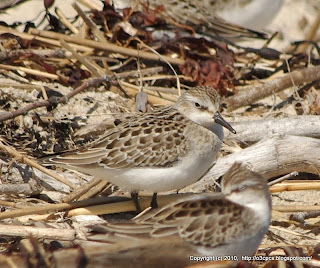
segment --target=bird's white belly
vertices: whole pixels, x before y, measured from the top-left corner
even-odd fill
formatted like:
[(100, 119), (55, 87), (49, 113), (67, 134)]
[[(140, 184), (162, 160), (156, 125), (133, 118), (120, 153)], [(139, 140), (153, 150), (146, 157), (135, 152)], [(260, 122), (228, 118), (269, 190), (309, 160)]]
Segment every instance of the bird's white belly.
[(134, 191), (145, 190), (155, 192), (160, 192), (179, 189), (195, 182), (214, 164), (216, 152), (205, 156), (195, 156), (194, 154), (190, 154), (182, 159), (175, 165), (171, 167), (149, 167), (121, 169), (121, 170), (100, 167), (90, 171), (90, 174), (101, 179), (105, 179), (125, 190)]

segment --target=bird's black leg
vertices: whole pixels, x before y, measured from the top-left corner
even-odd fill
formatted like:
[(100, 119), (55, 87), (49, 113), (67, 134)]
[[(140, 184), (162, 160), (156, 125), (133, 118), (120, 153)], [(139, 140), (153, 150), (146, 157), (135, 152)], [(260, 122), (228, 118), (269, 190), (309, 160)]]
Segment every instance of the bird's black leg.
[(151, 208), (153, 209), (158, 208), (157, 199), (157, 193), (153, 193), (151, 204)]
[(137, 211), (139, 214), (141, 211), (141, 209), (138, 198), (138, 192), (133, 191), (132, 193), (131, 191), (131, 197), (133, 201)]

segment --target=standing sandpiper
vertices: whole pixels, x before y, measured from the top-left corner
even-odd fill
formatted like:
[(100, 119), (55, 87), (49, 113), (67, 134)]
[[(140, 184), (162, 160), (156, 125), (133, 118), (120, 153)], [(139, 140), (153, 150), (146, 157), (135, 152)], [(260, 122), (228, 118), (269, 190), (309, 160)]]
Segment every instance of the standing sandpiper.
[(101, 179), (105, 179), (125, 190), (130, 191), (136, 206), (139, 211), (139, 206), (137, 198), (139, 190), (145, 190), (155, 192), (151, 205), (157, 208), (156, 193), (166, 191), (180, 189), (195, 182), (203, 176), (214, 163), (223, 139), (223, 131), (222, 126), (235, 133), (234, 129), (223, 119), (219, 112), (220, 96), (211, 86), (199, 86), (187, 90), (178, 100), (175, 105), (154, 110), (153, 112), (132, 114), (122, 121), (118, 119), (114, 127), (106, 131), (101, 138), (85, 147), (80, 149), (58, 155), (46, 157), (45, 163), (79, 171)]

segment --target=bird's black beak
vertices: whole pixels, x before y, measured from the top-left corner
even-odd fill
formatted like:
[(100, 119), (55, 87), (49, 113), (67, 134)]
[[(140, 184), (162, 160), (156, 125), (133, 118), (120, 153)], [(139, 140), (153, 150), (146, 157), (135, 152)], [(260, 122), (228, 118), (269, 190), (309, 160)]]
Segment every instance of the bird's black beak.
[(219, 112), (216, 112), (214, 115), (214, 120), (216, 123), (221, 125), (222, 126), (226, 128), (233, 133), (236, 134), (236, 132), (228, 122), (223, 118)]

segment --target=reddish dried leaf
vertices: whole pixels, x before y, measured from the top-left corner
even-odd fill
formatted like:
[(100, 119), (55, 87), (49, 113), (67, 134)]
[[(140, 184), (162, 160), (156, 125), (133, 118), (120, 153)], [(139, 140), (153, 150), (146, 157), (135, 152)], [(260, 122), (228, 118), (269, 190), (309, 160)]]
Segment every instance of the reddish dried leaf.
[(56, 68), (51, 65), (47, 64), (44, 59), (39, 56), (32, 53), (28, 53), (24, 54), (19, 55), (19, 57), (15, 59), (15, 61), (19, 60), (20, 61), (24, 61), (22, 60), (27, 59), (31, 60), (44, 68), (46, 72), (54, 74), (56, 73)]
[(44, 1), (44, 5), (46, 9), (50, 8), (54, 3), (55, 0), (44, 0), (43, 3)]
[(68, 82), (72, 84), (79, 82), (81, 80), (86, 79), (90, 77), (91, 77), (91, 73), (89, 71), (85, 70), (78, 70), (76, 71), (70, 75), (69, 80)]
[(200, 61), (196, 61), (188, 58), (184, 65), (180, 66), (180, 70), (184, 75), (191, 76), (194, 81), (199, 85), (209, 85), (213, 87), (218, 90), (221, 95), (226, 95), (231, 93), (227, 90), (233, 87), (232, 80), (233, 78), (233, 74), (229, 68), (221, 64), (221, 62), (212, 60)]
[(4, 33), (0, 35), (0, 37), (1, 43), (3, 48), (7, 50), (11, 50), (27, 48), (28, 44), (29, 46), (29, 41), (25, 40), (20, 37), (10, 33)]

